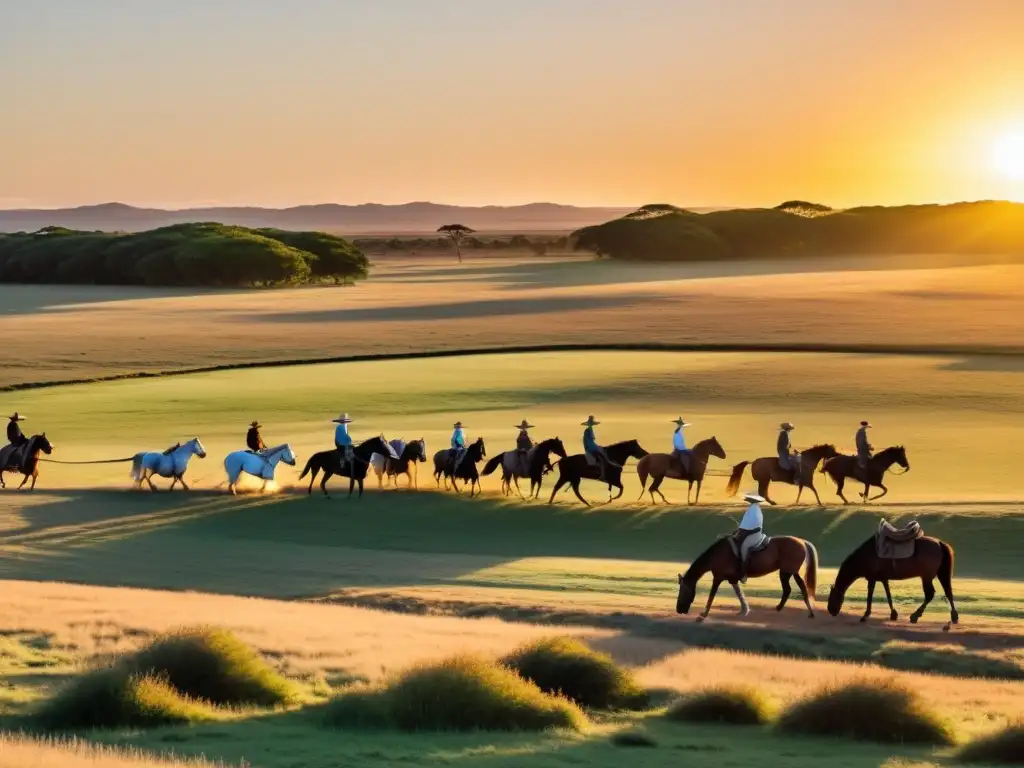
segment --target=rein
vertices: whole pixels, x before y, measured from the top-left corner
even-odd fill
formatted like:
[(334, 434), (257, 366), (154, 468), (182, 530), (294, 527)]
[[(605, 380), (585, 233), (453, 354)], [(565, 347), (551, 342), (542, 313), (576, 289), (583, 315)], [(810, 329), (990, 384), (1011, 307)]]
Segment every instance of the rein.
[(64, 461), (45, 458), (41, 458), (37, 459), (41, 462), (52, 463), (66, 465), (94, 465), (120, 463), (125, 463), (133, 461), (134, 457), (116, 459), (89, 461)]

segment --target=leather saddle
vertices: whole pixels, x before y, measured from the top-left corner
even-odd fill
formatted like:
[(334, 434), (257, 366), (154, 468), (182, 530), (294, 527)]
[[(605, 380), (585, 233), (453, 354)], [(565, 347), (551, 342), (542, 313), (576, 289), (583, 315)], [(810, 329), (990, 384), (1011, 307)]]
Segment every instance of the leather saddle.
[(905, 559), (913, 556), (916, 549), (916, 541), (925, 535), (923, 530), (917, 521), (912, 521), (898, 529), (882, 518), (876, 532), (876, 549), (878, 557), (885, 559)]
[[(750, 538), (755, 538), (760, 535), (760, 540), (753, 544), (748, 551), (748, 555), (752, 555), (767, 548), (771, 541), (771, 537), (761, 533), (759, 534), (751, 534)], [(740, 557), (740, 548), (741, 544), (737, 539), (735, 533), (724, 536), (728, 541), (733, 553), (736, 557)]]

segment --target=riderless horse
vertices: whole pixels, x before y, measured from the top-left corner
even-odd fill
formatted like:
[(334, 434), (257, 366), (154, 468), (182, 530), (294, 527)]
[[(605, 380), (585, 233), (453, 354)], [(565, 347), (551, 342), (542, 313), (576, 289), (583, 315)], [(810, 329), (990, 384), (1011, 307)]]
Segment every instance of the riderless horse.
[[(668, 478), (688, 481), (687, 505), (695, 482), (697, 486), (695, 503), (699, 503), (699, 497), (709, 457), (713, 456), (724, 460), (727, 455), (715, 436), (697, 443), (689, 453), (689, 472), (673, 454), (653, 453), (641, 458), (636, 467), (642, 488), (639, 499), (643, 498), (645, 492), (649, 492), (652, 503), (656, 503), (655, 494), (659, 495), (664, 503), (669, 503), (660, 489), (663, 481)], [(645, 488), (649, 477), (654, 478), (649, 491)]]
[(312, 493), (312, 488), (319, 472), (324, 472), (319, 486), (328, 499), (329, 495), (326, 487), (327, 481), (334, 475), (349, 477), (350, 481), (348, 497), (351, 497), (357, 483), (359, 490), (359, 497), (363, 495), (364, 483), (370, 467), (370, 460), (374, 452), (391, 457), (393, 452), (383, 435), (368, 439), (353, 449), (353, 460), (349, 462), (344, 461), (344, 453), (337, 448), (315, 453), (309, 459), (299, 478), (301, 480), (311, 473), (308, 495)]
[(151, 491), (158, 491), (152, 480), (152, 476), (171, 477), (172, 482), (168, 490), (173, 490), (175, 484), (180, 483), (184, 490), (190, 490), (183, 477), (192, 456), (206, 458), (206, 451), (198, 437), (195, 437), (185, 443), (177, 446), (168, 452), (141, 452), (134, 455), (130, 475), (134, 481), (137, 489), (141, 489), (143, 481), (147, 482)]
[(40, 453), (48, 455), (52, 453), (53, 446), (44, 433), (30, 437), (26, 443), (20, 446), (8, 446), (0, 452), (0, 488), (6, 488), (3, 478), (4, 472), (21, 473), (24, 477), (18, 489), (22, 489), (31, 477), (31, 484), (29, 490), (34, 490), (38, 474), (38, 466)]
[(814, 494), (817, 504), (821, 504), (820, 498), (814, 486), (814, 471), (822, 460), (840, 455), (833, 444), (821, 444), (800, 452), (801, 458), (799, 477), (795, 477), (795, 472), (781, 467), (777, 456), (758, 458), (752, 462), (744, 461), (734, 466), (726, 491), (728, 496), (734, 496), (738, 490), (746, 467), (750, 464), (752, 476), (758, 484), (758, 494), (762, 496), (772, 505), (778, 504), (769, 495), (768, 488), (771, 481), (798, 485), (798, 492), (795, 504), (799, 502), (804, 487), (810, 489)]
[[(843, 493), (846, 478), (850, 478), (864, 484), (864, 492), (860, 495), (863, 501), (873, 501), (881, 498), (889, 492), (883, 482), (884, 474), (896, 463), (906, 472), (910, 467), (905, 448), (901, 446), (892, 446), (877, 453), (868, 460), (866, 478), (862, 467), (858, 467), (857, 456), (837, 455), (825, 461), (820, 472), (828, 474), (837, 485), (837, 493), (844, 503), (850, 503)], [(883, 492), (870, 498), (868, 496), (870, 487), (879, 487)]]
[(530, 478), (530, 499), (539, 497), (543, 482), (543, 476), (553, 469), (549, 459), (552, 453), (563, 459), (567, 456), (563, 442), (556, 437), (542, 441), (529, 450), (525, 458), (526, 467), (521, 460), (519, 451), (514, 450), (503, 452), (491, 458), (485, 466), (481, 474), (485, 476), (490, 475), (500, 465), (502, 469), (502, 490), (505, 495), (511, 495), (513, 485), (521, 500), (523, 496), (519, 486), (519, 478)]
[[(609, 491), (609, 503), (621, 497), (624, 491), (621, 479), (622, 467), (628, 458), (641, 459), (649, 454), (639, 445), (636, 439), (618, 443), (605, 447), (605, 454), (610, 461), (592, 465), (585, 454), (577, 454), (561, 459), (557, 465), (559, 476), (548, 503), (553, 504), (555, 496), (566, 484), (570, 485), (578, 499), (588, 506), (591, 504), (580, 494), (580, 484), (582, 479), (598, 480), (607, 484)], [(619, 493), (612, 498), (612, 488), (617, 488)]]
[(440, 488), (440, 478), (445, 478), (445, 490), (449, 489), (449, 480), (456, 492), (461, 492), (456, 482), (457, 478), (470, 483), (470, 493), (471, 497), (482, 491), (477, 465), (486, 455), (485, 440), (481, 437), (467, 447), (459, 464), (453, 470), (451, 461), (452, 449), (446, 449), (436, 452), (433, 458), (434, 464), (434, 478)]
[(244, 450), (235, 451), (227, 455), (224, 461), (224, 466), (228, 479), (228, 489), (234, 496), (236, 492), (236, 485), (242, 472), (261, 479), (260, 493), (265, 492), (268, 482), (273, 481), (277, 464), (281, 462), (294, 467), (296, 460), (296, 456), (290, 445), (284, 444), (271, 448), (267, 448), (260, 452)]
[(403, 474), (407, 477), (409, 486), (418, 488), (418, 473), (417, 464), (426, 461), (425, 448), (425, 440), (421, 438), (407, 443), (398, 439), (391, 440), (389, 444), (394, 455), (374, 454), (371, 458), (371, 464), (377, 477), (379, 487), (383, 488), (383, 479), (385, 475), (398, 488), (398, 476)]

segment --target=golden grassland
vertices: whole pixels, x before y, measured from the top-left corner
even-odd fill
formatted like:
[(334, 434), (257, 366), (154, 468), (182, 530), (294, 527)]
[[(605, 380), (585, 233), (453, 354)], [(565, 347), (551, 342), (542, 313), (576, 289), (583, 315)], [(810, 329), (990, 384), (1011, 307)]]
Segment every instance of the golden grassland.
[(560, 343), (633, 342), (776, 344), (900, 345), (965, 350), (977, 348), (1021, 349), (1024, 325), (1019, 306), (1024, 294), (1024, 268), (1008, 259), (1003, 263), (938, 255), (934, 256), (730, 264), (654, 265), (612, 263), (562, 256), (545, 259), (477, 254), (461, 266), (442, 256), (380, 258), (371, 279), (354, 287), (196, 293), (93, 287), (0, 286), (0, 335), (6, 340), (3, 385), (243, 362), (432, 350)]
[(24, 737), (2, 736), (0, 740), (0, 764), (6, 768), (214, 768), (216, 764), (201, 759), (179, 760), (158, 758), (140, 750), (128, 749), (116, 749), (83, 741), (72, 740), (64, 741), (40, 741)]

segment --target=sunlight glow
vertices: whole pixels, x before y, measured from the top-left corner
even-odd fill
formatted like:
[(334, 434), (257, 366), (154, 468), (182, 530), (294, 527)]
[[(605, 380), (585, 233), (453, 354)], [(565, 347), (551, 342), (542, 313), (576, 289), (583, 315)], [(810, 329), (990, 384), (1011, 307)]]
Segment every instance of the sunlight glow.
[(1012, 179), (1024, 181), (1024, 132), (1006, 134), (992, 145), (992, 162), (994, 167), (999, 173)]

